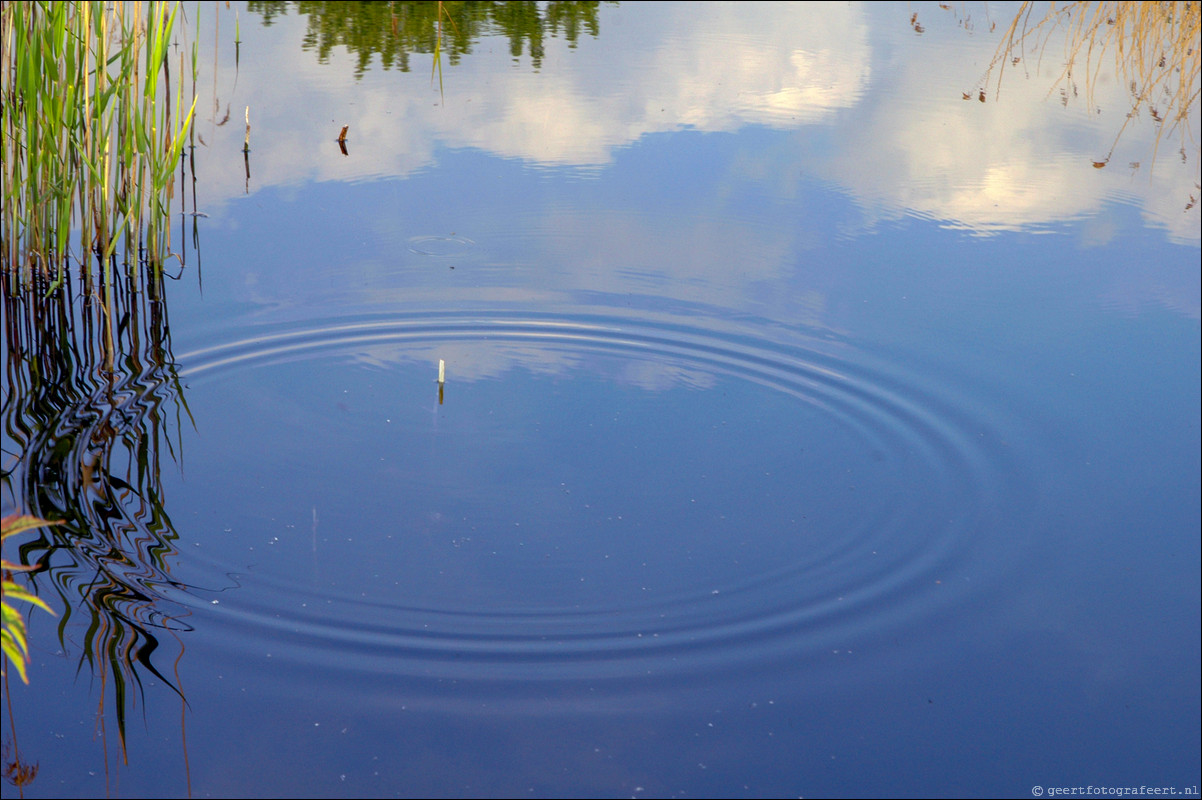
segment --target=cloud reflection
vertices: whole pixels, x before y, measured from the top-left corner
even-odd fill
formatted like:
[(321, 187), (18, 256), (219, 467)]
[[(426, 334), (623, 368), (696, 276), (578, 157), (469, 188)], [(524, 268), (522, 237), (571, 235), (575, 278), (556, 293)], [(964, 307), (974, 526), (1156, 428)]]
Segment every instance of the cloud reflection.
[[(1146, 120), (1134, 120), (1111, 167), (1096, 171), (1089, 163), (1107, 152), (1130, 100), (1119, 80), (1100, 80), (1095, 100), (1106, 113), (1094, 116), (1082, 102), (1063, 106), (1048, 95), (1061, 64), (1012, 68), (999, 96), (984, 104), (959, 100), (992, 57), (1001, 32), (976, 30), (954, 11), (925, 7), (922, 35), (910, 31), (908, 7), (819, 4), (634, 3), (601, 8), (599, 38), (583, 37), (571, 49), (563, 39), (549, 38), (539, 71), (517, 63), (498, 39), (484, 39), (447, 74), (445, 102), (416, 57), (412, 73), (370, 69), (355, 81), (356, 57), (337, 47), (325, 66), (300, 47), (306, 23), (295, 14), (277, 17), (270, 31), (247, 32), (234, 106), (252, 106), (253, 188), (406, 176), (436, 164), (440, 148), (472, 148), (544, 168), (603, 169), (618, 151), (654, 134), (676, 131), (730, 132), (753, 126), (798, 131), (798, 165), (839, 186), (875, 216), (915, 214), (981, 233), (1044, 227), (1094, 214), (1111, 200), (1139, 203), (1146, 219), (1180, 242), (1199, 240), (1198, 213), (1182, 209), (1195, 189), (1197, 164), (1180, 166), (1170, 143), (1163, 143), (1157, 170), (1150, 168), (1156, 128)], [(245, 176), (234, 167), (205, 178), (214, 203), (242, 194)], [(212, 150), (234, 152), (240, 129), (208, 126)], [(343, 124), (350, 125), (350, 158), (336, 158), (335, 137)], [(234, 86), (231, 65), (221, 68), (217, 86)], [(816, 143), (815, 130), (830, 130)]]
[[(733, 131), (751, 123), (783, 128), (820, 121), (856, 103), (869, 81), (868, 31), (860, 7), (830, 4), (816, 14), (807, 5), (647, 3), (603, 9), (602, 42), (585, 37), (572, 49), (561, 39), (548, 39), (540, 72), (514, 63), (506, 48), (488, 38), (445, 75), (445, 102), (421, 65), (409, 73), (370, 69), (360, 81), (352, 78), (357, 59), (338, 47), (324, 66), (300, 46), (306, 23), (295, 14), (276, 17), (270, 30), (247, 33), (238, 81), (246, 97), (232, 103), (252, 107), (255, 182), (259, 187), (319, 180), (345, 180), (404, 176), (435, 163), (437, 147), (470, 147), (543, 166), (598, 167), (611, 162), (614, 151), (653, 133), (680, 130)], [(343, 124), (349, 124), (351, 159), (331, 159), (332, 142)], [(221, 150), (242, 131), (208, 127)], [(221, 68), (217, 86), (234, 86), (232, 64)], [(241, 192), (239, 180), (221, 192), (228, 197)]]
[[(1100, 77), (1093, 98), (1100, 113), (1069, 93), (1059, 102), (1055, 87), (1064, 63), (1052, 57), (1011, 68), (998, 91), (989, 91), (986, 103), (977, 102), (973, 71), (989, 64), (997, 47), (998, 36), (969, 36), (949, 11), (929, 14), (923, 36), (901, 38), (875, 72), (881, 78), (872, 95), (882, 100), (857, 107), (854, 124), (844, 125), (842, 147), (813, 159), (814, 170), (852, 192), (868, 208), (883, 216), (921, 215), (981, 233), (1041, 229), (1095, 214), (1110, 202), (1138, 203), (1148, 224), (1163, 228), (1176, 242), (1199, 240), (1198, 212), (1183, 208), (1196, 190), (1197, 154), (1183, 167), (1169, 137), (1161, 143), (1158, 162), (1153, 170), (1157, 128), (1147, 118), (1130, 120), (1109, 167), (1100, 170), (1093, 165), (1110, 151), (1132, 100), (1124, 84), (1111, 73)], [(900, 25), (898, 9), (882, 8), (873, 20), (877, 26)], [(1063, 52), (1062, 30), (1047, 44), (1046, 53)]]

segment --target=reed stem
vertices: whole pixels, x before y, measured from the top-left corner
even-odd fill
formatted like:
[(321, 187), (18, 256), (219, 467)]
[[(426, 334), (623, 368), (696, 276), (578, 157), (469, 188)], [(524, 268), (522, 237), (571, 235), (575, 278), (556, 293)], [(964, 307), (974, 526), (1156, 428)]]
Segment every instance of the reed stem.
[[(179, 2), (55, 2), (35, 0), (21, 3), (5, 3), (0, 11), (0, 40), (4, 55), (0, 63), (0, 153), (3, 163), (0, 270), (28, 276), (35, 271), (59, 285), (69, 264), (87, 265), (95, 253), (104, 264), (119, 249), (122, 262), (134, 273), (143, 260), (157, 271), (170, 254), (169, 216), (175, 170), (195, 106), (185, 107), (180, 85), (172, 97), (167, 55)], [(78, 252), (72, 252), (72, 231), (77, 233)]]

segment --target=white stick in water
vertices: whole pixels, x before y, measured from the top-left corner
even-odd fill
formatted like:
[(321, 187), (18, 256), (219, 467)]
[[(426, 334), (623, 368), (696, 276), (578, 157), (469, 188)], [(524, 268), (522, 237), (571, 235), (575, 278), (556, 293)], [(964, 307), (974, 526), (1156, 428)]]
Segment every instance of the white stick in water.
[(445, 381), (445, 361), (442, 359), (439, 360), (438, 379), (438, 383), (442, 385)]

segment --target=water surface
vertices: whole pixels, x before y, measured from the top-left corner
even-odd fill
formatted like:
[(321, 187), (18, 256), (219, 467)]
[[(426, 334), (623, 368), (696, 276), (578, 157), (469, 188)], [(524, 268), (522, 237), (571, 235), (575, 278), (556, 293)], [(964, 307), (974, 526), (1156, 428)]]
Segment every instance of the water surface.
[[(1055, 64), (1025, 63), (975, 97), (1015, 7), (869, 4), (600, 4), (567, 26), (546, 3), (536, 21), (482, 19), (442, 56), (441, 92), (426, 48), (409, 46), (403, 8), (351, 25), (338, 3), (187, 7), (203, 70), (179, 280), (168, 285), (170, 369), (131, 371), (129, 398), (103, 401), (158, 432), (153, 480), (84, 491), (128, 555), (117, 614), (32, 615), (31, 685), (6, 688), (5, 743), (40, 768), (25, 796), (1031, 796), (1033, 786), (1166, 786), (1197, 795), (1199, 752), (1199, 157), (1143, 115), (1118, 134), (1131, 101), (1120, 81), (1101, 81), (1092, 100), (1058, 95)], [(109, 539), (45, 545), (45, 531), (20, 552), (49, 566), (34, 581), (48, 600), (88, 597), (92, 565), (114, 563)], [(38, 460), (5, 447), (5, 507), (52, 502), (26, 496)], [(116, 662), (94, 657), (96, 619), (112, 627)], [(146, 464), (128, 435), (105, 458)], [(249, 106), (251, 151), (241, 153)], [(132, 506), (153, 494), (155, 514)]]

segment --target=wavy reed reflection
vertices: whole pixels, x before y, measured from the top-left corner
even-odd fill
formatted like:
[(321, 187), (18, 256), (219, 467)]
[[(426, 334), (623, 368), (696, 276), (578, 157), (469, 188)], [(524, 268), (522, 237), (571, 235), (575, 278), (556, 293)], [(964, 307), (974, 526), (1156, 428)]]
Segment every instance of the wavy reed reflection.
[[(52, 292), (36, 275), (31, 282), (6, 272), (0, 281), (6, 354), (3, 384), (4, 465), (2, 479), (5, 504), (63, 524), (45, 528), (18, 548), (20, 563), (34, 567), (27, 575), (35, 588), (52, 587), (59, 597), (59, 638), (65, 652), (79, 647), (80, 668), (86, 667), (101, 681), (101, 727), (107, 706), (112, 708), (123, 754), (127, 713), (143, 692), (145, 676), (157, 677), (183, 699), (180, 683), (164, 674), (163, 657), (177, 663), (184, 648), (176, 633), (189, 629), (188, 610), (163, 599), (163, 588), (179, 584), (171, 575), (171, 560), (178, 555), (178, 535), (166, 508), (162, 479), (163, 460), (182, 458), (180, 432), (191, 419), (174, 362), (161, 275), (113, 270), (113, 283), (105, 287), (105, 269), (96, 278), (85, 269)], [(83, 641), (71, 641), (77, 630), (85, 631)], [(177, 651), (174, 656), (161, 652), (165, 645)], [(105, 702), (111, 685), (115, 703)]]

